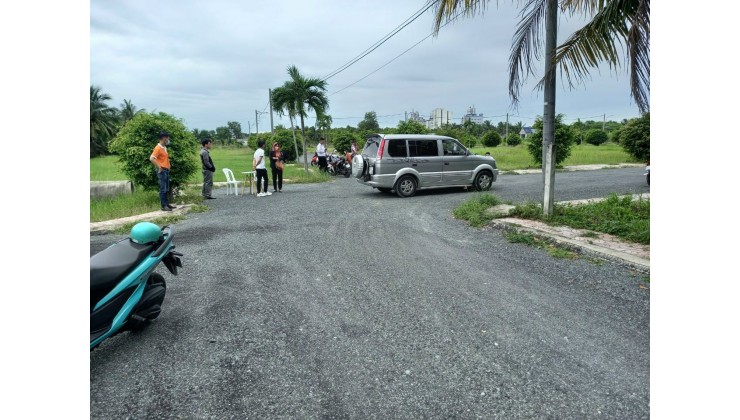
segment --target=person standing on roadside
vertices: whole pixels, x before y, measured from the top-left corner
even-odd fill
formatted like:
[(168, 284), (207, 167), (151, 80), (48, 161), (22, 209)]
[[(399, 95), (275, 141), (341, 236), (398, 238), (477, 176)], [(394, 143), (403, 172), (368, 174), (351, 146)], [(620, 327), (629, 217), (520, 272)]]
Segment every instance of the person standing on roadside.
[(210, 138), (201, 139), (202, 148), (200, 152), (203, 174), (203, 181), (202, 194), (205, 199), (216, 199), (212, 195), (213, 179), (213, 175), (216, 169), (209, 152), (212, 146), (212, 141)]
[(159, 143), (155, 146), (149, 160), (154, 164), (157, 169), (157, 173), (159, 185), (159, 195), (161, 206), (161, 210), (169, 212), (177, 207), (169, 204), (167, 195), (170, 189), (169, 180), (170, 164), (167, 147), (170, 143), (170, 134), (163, 130), (159, 135)]
[[(257, 179), (256, 183), (257, 193), (257, 197), (262, 197), (272, 195), (272, 193), (268, 191), (268, 176), (265, 164), (265, 153), (263, 148), (265, 144), (265, 140), (258, 140), (257, 144), (258, 148), (254, 153), (253, 164), (253, 170), (255, 170)], [(264, 192), (260, 189), (264, 185)]]
[(274, 141), (272, 149), (269, 154), (270, 160), (270, 164), (272, 171), (272, 176), (273, 182), (274, 192), (282, 192), (283, 174), (285, 155), (280, 149), (279, 143), (275, 142)]
[(319, 167), (321, 172), (327, 172), (327, 154), (324, 137), (322, 136), (319, 141), (319, 143), (316, 148), (316, 152), (318, 157), (318, 161)]
[(351, 153), (352, 159), (357, 153), (358, 155), (358, 148), (357, 141), (353, 139), (351, 143)]

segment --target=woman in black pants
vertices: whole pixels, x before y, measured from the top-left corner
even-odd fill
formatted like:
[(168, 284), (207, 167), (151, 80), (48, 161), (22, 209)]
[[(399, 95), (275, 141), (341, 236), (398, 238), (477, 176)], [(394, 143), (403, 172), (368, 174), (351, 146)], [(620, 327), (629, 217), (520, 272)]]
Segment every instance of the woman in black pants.
[(273, 186), (275, 192), (282, 192), (283, 172), (284, 163), (285, 159), (285, 155), (280, 149), (279, 143), (275, 142), (272, 147), (272, 149), (269, 153), (270, 160), (270, 164), (272, 171)]

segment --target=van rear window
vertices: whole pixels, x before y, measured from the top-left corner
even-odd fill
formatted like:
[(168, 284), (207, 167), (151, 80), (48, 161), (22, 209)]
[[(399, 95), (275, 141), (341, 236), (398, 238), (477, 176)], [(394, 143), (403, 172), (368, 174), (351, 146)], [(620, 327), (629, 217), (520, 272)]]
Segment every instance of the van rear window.
[(367, 138), (365, 145), (362, 150), (361, 155), (367, 156), (376, 157), (381, 139), (381, 138), (377, 136), (372, 136)]

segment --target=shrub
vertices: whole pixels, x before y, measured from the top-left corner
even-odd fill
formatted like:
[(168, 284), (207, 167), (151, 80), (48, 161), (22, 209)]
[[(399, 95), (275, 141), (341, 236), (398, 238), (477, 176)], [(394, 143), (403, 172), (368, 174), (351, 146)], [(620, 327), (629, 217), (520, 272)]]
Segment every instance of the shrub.
[(458, 140), (464, 145), (468, 148), (472, 148), (477, 146), (478, 140), (474, 135), (463, 132), (460, 132), (460, 137), (458, 137)]
[[(575, 136), (572, 128), (562, 123), (563, 114), (557, 114), (555, 118), (555, 131), (554, 135), (555, 153), (555, 165), (557, 166), (562, 162), (570, 155), (572, 147), (575, 141)], [(534, 133), (530, 138), (530, 142), (528, 145), (528, 149), (535, 162), (542, 165), (542, 151), (543, 123), (542, 119), (538, 118), (533, 125)]]
[(362, 147), (359, 137), (349, 131), (341, 130), (334, 134), (332, 141), (332, 147), (340, 153), (345, 152), (349, 152), (351, 149), (351, 144), (353, 140), (358, 143), (358, 147)]
[(398, 132), (402, 134), (425, 134), (429, 132), (429, 131), (424, 125), (417, 121), (413, 120), (408, 120), (406, 121), (399, 121), (397, 128)]
[[(253, 151), (257, 149), (257, 144), (259, 140), (264, 140), (266, 154), (270, 151), (273, 143), (278, 142), (282, 151), (286, 154), (286, 159), (289, 161), (296, 161), (296, 150), (293, 140), (293, 135), (290, 129), (280, 127), (276, 127), (274, 135), (273, 133), (265, 132), (250, 136), (247, 142), (248, 147)], [(298, 151), (299, 155), (303, 150), (301, 132), (295, 130)]]
[(490, 130), (483, 135), (482, 140), (483, 145), (487, 147), (496, 147), (501, 144), (502, 138), (500, 134), (494, 130)]
[(625, 151), (637, 159), (643, 161), (647, 161), (650, 157), (650, 117), (648, 112), (639, 118), (632, 119), (625, 124), (620, 134), (621, 145)]
[(521, 144), (522, 139), (521, 139), (520, 135), (519, 135), (515, 133), (510, 133), (506, 138), (506, 144), (509, 146), (516, 146), (520, 144)]
[(600, 129), (590, 129), (585, 134), (585, 141), (590, 144), (598, 146), (604, 143), (609, 139), (607, 133)]
[(185, 184), (200, 167), (198, 154), (201, 147), (192, 132), (187, 129), (182, 121), (166, 113), (152, 113), (140, 112), (124, 125), (110, 145), (110, 150), (118, 154), (122, 172), (136, 185), (148, 190), (158, 190), (158, 179), (155, 167), (149, 159), (155, 146), (159, 141), (158, 134), (163, 131), (169, 132), (171, 143), (167, 148), (171, 165), (170, 176), (171, 191), (177, 191), (180, 185)]

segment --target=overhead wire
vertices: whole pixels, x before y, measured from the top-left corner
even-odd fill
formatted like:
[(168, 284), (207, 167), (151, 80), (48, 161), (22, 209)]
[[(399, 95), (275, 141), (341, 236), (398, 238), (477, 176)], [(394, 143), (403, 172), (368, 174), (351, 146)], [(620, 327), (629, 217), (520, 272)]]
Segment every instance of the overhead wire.
[[(392, 59), (381, 66), (360, 79), (345, 87), (341, 89), (330, 94), (329, 96), (336, 94), (356, 84), (380, 70), (394, 61), (404, 55), (409, 51), (417, 46), (430, 37), (434, 35), (434, 31), (422, 39)], [(460, 12), (451, 19), (444, 24), (440, 26), (440, 29), (453, 21), (458, 17), (464, 12)]]
[(379, 47), (423, 14), (439, 0), (430, 0), (425, 5), (388, 34), (354, 58), (322, 78), (323, 82), (344, 71), (352, 65), (369, 54)]

